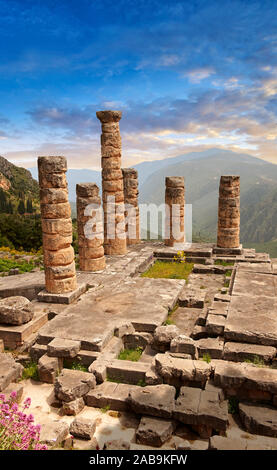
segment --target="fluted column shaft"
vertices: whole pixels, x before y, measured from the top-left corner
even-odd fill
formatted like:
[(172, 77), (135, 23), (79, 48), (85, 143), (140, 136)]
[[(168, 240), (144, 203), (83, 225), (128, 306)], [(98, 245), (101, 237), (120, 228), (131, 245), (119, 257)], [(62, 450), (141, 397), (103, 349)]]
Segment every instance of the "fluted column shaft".
[(127, 244), (128, 245), (136, 244), (140, 242), (140, 222), (139, 217), (138, 194), (139, 194), (138, 187), (138, 173), (136, 169), (129, 168), (122, 169), (124, 185), (124, 191), (125, 213), (126, 222)]
[(221, 176), (219, 190), (218, 219), (217, 246), (221, 248), (238, 248), (240, 245), (240, 177), (233, 175), (229, 176)]

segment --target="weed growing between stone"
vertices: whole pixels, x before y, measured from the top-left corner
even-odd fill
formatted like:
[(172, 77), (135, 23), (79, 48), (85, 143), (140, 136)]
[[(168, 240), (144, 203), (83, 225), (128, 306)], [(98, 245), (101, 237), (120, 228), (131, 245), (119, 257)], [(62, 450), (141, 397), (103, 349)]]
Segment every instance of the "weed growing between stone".
[(208, 363), (212, 362), (211, 361), (211, 357), (209, 353), (204, 353), (202, 359), (204, 361)]
[(80, 363), (81, 362), (73, 361), (73, 362), (68, 360), (64, 360), (63, 367), (69, 369), (82, 371), (84, 372), (88, 372), (88, 368)]
[(227, 261), (221, 260), (217, 260), (213, 263), (216, 265), (227, 266), (232, 266), (234, 265), (234, 261)]
[(36, 363), (34, 362), (30, 362), (24, 369), (23, 371), (21, 380), (34, 379), (32, 380), (39, 381), (38, 371), (38, 367)]
[(228, 412), (231, 414), (237, 414), (239, 410), (239, 407), (238, 409), (239, 402), (237, 398), (235, 397), (230, 397), (228, 401)]
[(263, 359), (258, 356), (255, 355), (253, 358), (254, 359), (244, 359), (244, 362), (250, 363), (258, 367), (265, 367), (265, 363), (264, 363)]
[(174, 319), (173, 321), (172, 316), (176, 310), (177, 310), (179, 306), (178, 301), (173, 308), (174, 309), (169, 310), (167, 319), (166, 320), (164, 323), (164, 325), (168, 325), (175, 324)]
[(123, 360), (127, 360), (131, 361), (136, 362), (139, 360), (141, 355), (143, 351), (143, 349), (142, 347), (138, 347), (134, 349), (128, 349), (122, 350), (118, 356), (118, 359)]

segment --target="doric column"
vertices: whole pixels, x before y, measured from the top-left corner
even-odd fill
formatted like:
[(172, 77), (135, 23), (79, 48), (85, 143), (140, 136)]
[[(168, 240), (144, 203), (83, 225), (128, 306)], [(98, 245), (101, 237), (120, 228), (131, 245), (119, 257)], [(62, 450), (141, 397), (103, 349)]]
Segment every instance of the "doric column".
[(77, 201), (77, 217), (78, 235), (79, 257), (79, 265), (81, 271), (96, 271), (103, 270), (106, 265), (103, 245), (104, 239), (102, 213), (101, 200), (98, 186), (94, 183), (84, 183), (76, 185)]
[(71, 209), (68, 200), (67, 179), (66, 181), (67, 162), (65, 157), (48, 156), (46, 157), (38, 157), (38, 166), (40, 190), (41, 216), (43, 239), (43, 244), (46, 291), (55, 294), (59, 294), (73, 291), (77, 288), (75, 270), (74, 251), (71, 245), (72, 241), (72, 230)]
[(165, 202), (166, 206), (165, 223), (165, 244), (168, 246), (174, 246), (175, 243), (185, 243), (184, 220), (185, 189), (184, 186), (184, 177), (166, 177)]
[(233, 176), (221, 176), (219, 190), (218, 219), (217, 247), (222, 248), (238, 248), (240, 245), (240, 177), (232, 175)]
[(127, 245), (136, 244), (140, 242), (140, 222), (139, 218), (138, 195), (139, 194), (138, 187), (138, 173), (136, 169), (130, 168), (125, 168), (127, 169), (122, 169), (124, 185), (125, 218), (127, 237)]
[(126, 254), (126, 239), (124, 209), (124, 201), (123, 178), (121, 168), (121, 139), (119, 127), (119, 121), (122, 115), (121, 111), (112, 111), (100, 111), (96, 113), (97, 117), (101, 122), (102, 126), (101, 144), (102, 164), (102, 193), (104, 216), (104, 246), (105, 254), (111, 255), (122, 254)]

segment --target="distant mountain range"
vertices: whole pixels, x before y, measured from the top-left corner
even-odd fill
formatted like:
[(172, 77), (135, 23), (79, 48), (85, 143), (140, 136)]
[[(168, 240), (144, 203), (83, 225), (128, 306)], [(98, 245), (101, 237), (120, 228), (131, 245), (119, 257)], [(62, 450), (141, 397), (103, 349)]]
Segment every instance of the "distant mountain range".
[[(277, 240), (277, 166), (263, 160), (248, 155), (214, 148), (201, 152), (194, 152), (172, 158), (150, 162), (144, 162), (134, 166), (138, 171), (139, 175), (140, 203), (164, 203), (165, 176), (185, 176), (186, 204), (192, 204), (193, 232), (198, 236), (214, 240), (216, 235), (217, 225), (217, 215), (218, 191), (220, 176), (226, 174), (238, 174), (241, 178), (241, 238), (244, 243), (258, 243), (271, 242)], [(94, 182), (101, 187), (101, 172), (88, 169), (69, 169), (67, 174), (69, 190), (69, 200), (75, 202), (75, 189), (76, 183), (89, 181)], [(37, 170), (33, 168), (30, 170), (34, 178), (37, 178)]]

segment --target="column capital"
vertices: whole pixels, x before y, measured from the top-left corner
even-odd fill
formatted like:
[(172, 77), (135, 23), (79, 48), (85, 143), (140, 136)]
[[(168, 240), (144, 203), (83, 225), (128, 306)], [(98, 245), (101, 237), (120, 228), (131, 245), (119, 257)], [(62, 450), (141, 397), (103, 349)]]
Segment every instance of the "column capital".
[(102, 123), (119, 122), (122, 116), (122, 112), (117, 110), (103, 110), (105, 111), (100, 111), (96, 112), (96, 115), (97, 117), (101, 122)]

